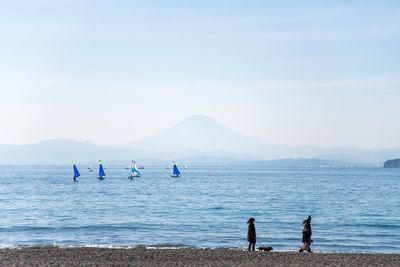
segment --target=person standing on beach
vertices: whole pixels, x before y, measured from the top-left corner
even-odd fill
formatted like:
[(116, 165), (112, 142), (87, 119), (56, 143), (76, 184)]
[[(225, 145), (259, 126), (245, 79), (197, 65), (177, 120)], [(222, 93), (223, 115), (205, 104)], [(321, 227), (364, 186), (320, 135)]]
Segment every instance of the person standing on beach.
[(248, 233), (247, 240), (249, 243), (248, 249), (250, 252), (250, 250), (254, 251), (255, 250), (256, 238), (256, 233), (255, 224), (254, 226), (255, 219), (253, 218), (249, 218), (248, 222), (247, 220), (248, 228)]
[(312, 234), (311, 223), (311, 216), (309, 216), (303, 221), (302, 242), (303, 242), (299, 252), (303, 252), (305, 250), (308, 252), (312, 252), (310, 247), (311, 245), (312, 240), (311, 238)]

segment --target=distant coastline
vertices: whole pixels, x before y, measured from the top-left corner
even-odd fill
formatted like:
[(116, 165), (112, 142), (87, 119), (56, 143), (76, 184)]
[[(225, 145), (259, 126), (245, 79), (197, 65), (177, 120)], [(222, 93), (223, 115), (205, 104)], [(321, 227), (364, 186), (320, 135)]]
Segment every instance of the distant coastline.
[[(97, 145), (90, 142), (81, 142), (69, 139), (51, 139), (32, 144), (20, 145), (14, 145), (0, 144), (0, 164), (64, 164), (75, 160), (77, 164), (82, 163), (96, 162), (100, 159), (122, 163), (134, 159), (142, 162), (146, 161), (152, 164), (156, 162), (164, 164), (173, 160), (191, 161), (187, 163), (213, 163), (257, 161), (263, 162), (268, 165), (291, 166), (381, 166), (384, 161), (390, 158), (397, 158), (400, 154), (400, 148), (380, 149), (364, 149), (353, 147), (325, 147), (309, 145), (298, 146), (273, 145), (253, 137), (249, 137), (224, 126), (210, 117), (197, 115), (191, 117), (172, 127), (153, 136), (123, 144), (109, 145)], [(152, 163), (146, 159), (153, 159)]]

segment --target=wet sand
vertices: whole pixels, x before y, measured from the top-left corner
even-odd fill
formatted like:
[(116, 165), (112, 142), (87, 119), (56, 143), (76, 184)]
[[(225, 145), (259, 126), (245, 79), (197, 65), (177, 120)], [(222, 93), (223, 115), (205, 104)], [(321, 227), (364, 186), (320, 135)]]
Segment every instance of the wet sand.
[(239, 250), (217, 249), (122, 249), (82, 248), (26, 248), (22, 249), (0, 249), (0, 266), (400, 266), (400, 254), (361, 254), (347, 253), (343, 254), (335, 253), (307, 253), (285, 252), (260, 252), (262, 251), (251, 252)]

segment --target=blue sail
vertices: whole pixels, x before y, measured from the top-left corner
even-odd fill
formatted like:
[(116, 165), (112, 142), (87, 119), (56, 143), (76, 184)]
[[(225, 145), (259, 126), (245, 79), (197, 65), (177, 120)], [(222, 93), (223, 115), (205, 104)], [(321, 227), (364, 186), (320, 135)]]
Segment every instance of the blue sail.
[(73, 166), (74, 174), (74, 178), (76, 178), (80, 176), (80, 174), (75, 164)]
[(99, 170), (99, 177), (104, 177), (105, 175), (105, 173), (101, 162), (100, 161)]
[(173, 171), (173, 175), (176, 175), (177, 176), (181, 174), (176, 164), (174, 162)]

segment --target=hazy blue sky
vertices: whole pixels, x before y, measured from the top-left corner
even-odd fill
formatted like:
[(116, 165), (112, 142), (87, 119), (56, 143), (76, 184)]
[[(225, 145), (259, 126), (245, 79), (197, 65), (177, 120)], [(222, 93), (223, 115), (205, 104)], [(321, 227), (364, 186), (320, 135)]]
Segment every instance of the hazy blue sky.
[(83, 141), (90, 140), (98, 144), (121, 143), (150, 135), (173, 125), (193, 114), (207, 115), (244, 134), (261, 138), (271, 144), (376, 147), (400, 147), (400, 1), (236, 1), (232, 0), (182, 1), (20, 0), (0, 2), (0, 143), (25, 144), (51, 138), (70, 138)]

